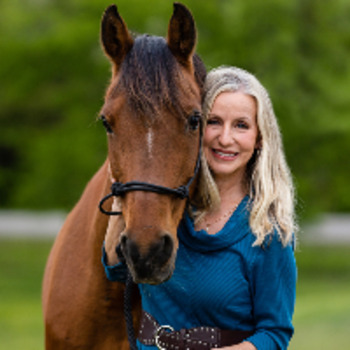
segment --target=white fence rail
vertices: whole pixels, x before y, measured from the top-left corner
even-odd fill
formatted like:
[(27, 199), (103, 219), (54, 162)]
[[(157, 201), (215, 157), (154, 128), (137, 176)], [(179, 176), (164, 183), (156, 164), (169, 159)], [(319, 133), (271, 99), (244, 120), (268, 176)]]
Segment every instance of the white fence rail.
[(17, 237), (55, 237), (62, 225), (66, 217), (66, 213), (62, 212), (43, 212), (21, 211), (0, 211), (0, 236)]
[[(55, 237), (60, 229), (66, 217), (66, 213), (57, 211), (51, 212), (17, 211), (5, 210), (0, 212), (0, 236), (13, 237), (30, 237), (34, 238), (47, 237)], [(301, 241), (324, 244), (333, 244), (350, 243), (350, 214), (325, 214), (316, 221), (303, 226), (299, 236)]]

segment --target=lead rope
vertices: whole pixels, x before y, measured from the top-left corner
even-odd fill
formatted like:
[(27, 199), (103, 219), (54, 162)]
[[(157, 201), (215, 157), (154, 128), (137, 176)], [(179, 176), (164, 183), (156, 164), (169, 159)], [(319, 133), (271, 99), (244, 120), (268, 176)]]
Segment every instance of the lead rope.
[(132, 294), (135, 283), (134, 283), (130, 272), (128, 269), (127, 273), (127, 277), (125, 290), (124, 295), (124, 315), (126, 323), (128, 342), (129, 340), (130, 350), (137, 350), (137, 347), (135, 334), (133, 322), (132, 311)]
[[(124, 303), (123, 308), (127, 334), (128, 342), (129, 342), (130, 350), (137, 350), (137, 346), (133, 322), (132, 309), (132, 302), (133, 290), (135, 286), (130, 272), (126, 264), (125, 258), (122, 253), (120, 245), (116, 246), (116, 253), (120, 262), (124, 263), (126, 267), (126, 283), (124, 293)], [(110, 167), (110, 162), (108, 165), (108, 171), (110, 175), (111, 181), (112, 183), (116, 182), (112, 175)], [(116, 208), (121, 208), (121, 203), (116, 204), (117, 197), (115, 197), (112, 207), (115, 205)], [(121, 210), (119, 215), (123, 215), (122, 214)]]
[(133, 291), (135, 284), (133, 280), (130, 272), (127, 266), (119, 245), (116, 249), (116, 252), (120, 261), (124, 263), (127, 269), (126, 282), (124, 293), (124, 316), (126, 324), (127, 336), (130, 346), (130, 350), (137, 350), (137, 346), (133, 322), (132, 309), (132, 299)]

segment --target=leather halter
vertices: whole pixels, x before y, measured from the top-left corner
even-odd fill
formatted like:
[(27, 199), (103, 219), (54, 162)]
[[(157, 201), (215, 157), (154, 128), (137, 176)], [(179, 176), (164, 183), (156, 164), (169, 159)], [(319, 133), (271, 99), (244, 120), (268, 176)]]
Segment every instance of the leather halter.
[(202, 122), (200, 118), (199, 122), (200, 126), (199, 150), (198, 154), (195, 168), (193, 176), (189, 180), (186, 185), (182, 185), (175, 189), (154, 184), (150, 183), (137, 181), (133, 181), (125, 183), (118, 182), (114, 182), (111, 187), (111, 193), (107, 195), (100, 201), (99, 206), (100, 211), (104, 214), (109, 215), (122, 215), (122, 211), (108, 211), (103, 208), (103, 204), (111, 197), (119, 197), (124, 195), (125, 193), (133, 191), (141, 191), (152, 192), (165, 195), (174, 195), (180, 199), (184, 199), (189, 197), (189, 189), (197, 175), (199, 171), (201, 159), (202, 147)]

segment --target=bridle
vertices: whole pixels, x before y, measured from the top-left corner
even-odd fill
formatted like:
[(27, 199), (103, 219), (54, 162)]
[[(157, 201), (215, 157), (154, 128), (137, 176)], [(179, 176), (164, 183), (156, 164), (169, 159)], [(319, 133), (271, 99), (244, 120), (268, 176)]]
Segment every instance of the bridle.
[(122, 211), (108, 211), (103, 208), (105, 201), (112, 197), (122, 197), (125, 193), (133, 191), (139, 191), (152, 192), (164, 195), (173, 195), (181, 199), (189, 198), (190, 187), (194, 181), (199, 171), (201, 161), (202, 145), (202, 121), (203, 120), (199, 119), (199, 126), (200, 131), (199, 144), (199, 149), (195, 168), (193, 176), (189, 180), (186, 185), (182, 185), (177, 188), (171, 188), (150, 183), (137, 181), (133, 181), (125, 183), (117, 182), (112, 183), (111, 189), (111, 193), (102, 198), (99, 204), (99, 208), (102, 213), (108, 215), (122, 215)]
[[(128, 182), (124, 184), (116, 181), (112, 183), (111, 189), (111, 193), (102, 198), (99, 204), (99, 208), (102, 213), (108, 215), (122, 215), (122, 211), (108, 211), (103, 208), (105, 201), (112, 197), (122, 197), (125, 193), (133, 191), (141, 191), (152, 192), (164, 195), (173, 195), (181, 199), (189, 198), (190, 187), (194, 181), (199, 171), (201, 162), (203, 130), (202, 119), (199, 117), (199, 149), (193, 176), (189, 180), (186, 184), (174, 189), (167, 187), (145, 182), (135, 181)], [(127, 335), (130, 347), (131, 350), (137, 350), (135, 334), (133, 324), (131, 297), (134, 284), (129, 269), (127, 269), (126, 285), (124, 295), (124, 311), (127, 331)], [(121, 249), (120, 245), (117, 245), (116, 252), (120, 261), (125, 261)]]

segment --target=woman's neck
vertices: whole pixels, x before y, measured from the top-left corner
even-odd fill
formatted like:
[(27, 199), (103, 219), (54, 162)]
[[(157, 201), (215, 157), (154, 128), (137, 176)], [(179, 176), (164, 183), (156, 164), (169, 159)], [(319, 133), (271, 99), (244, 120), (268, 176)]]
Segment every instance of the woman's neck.
[(225, 208), (229, 206), (233, 203), (238, 203), (247, 195), (248, 191), (245, 181), (241, 178), (239, 179), (232, 177), (228, 178), (216, 178), (215, 180), (220, 194), (221, 202), (220, 208)]
[(217, 178), (215, 179), (220, 195), (221, 200), (219, 207), (213, 209), (205, 213), (204, 216), (200, 217), (195, 226), (197, 230), (205, 229), (209, 234), (215, 234), (221, 230), (229, 218), (236, 209), (240, 203), (247, 193), (245, 184), (242, 180), (242, 178), (234, 178), (231, 176), (228, 178)]

